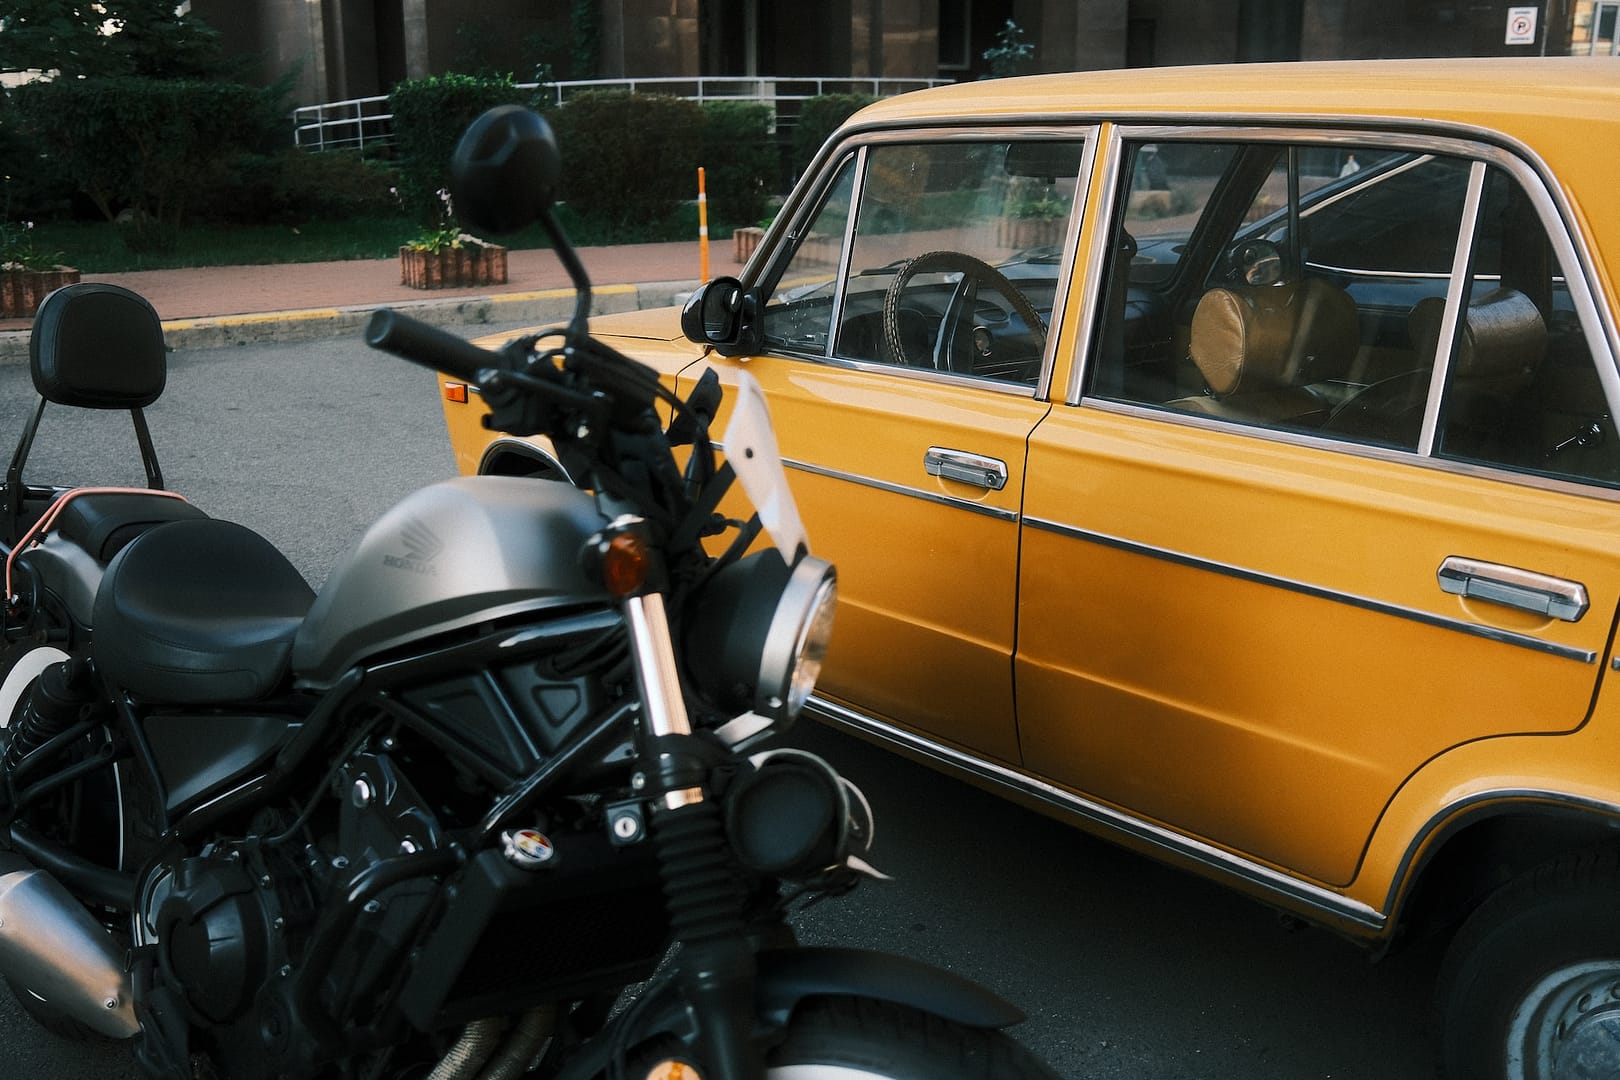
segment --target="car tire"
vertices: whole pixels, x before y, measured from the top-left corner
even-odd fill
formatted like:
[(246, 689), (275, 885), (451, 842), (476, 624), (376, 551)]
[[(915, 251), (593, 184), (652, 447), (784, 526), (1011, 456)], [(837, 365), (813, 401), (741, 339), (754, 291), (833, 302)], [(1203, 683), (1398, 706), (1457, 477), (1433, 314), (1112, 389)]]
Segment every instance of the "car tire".
[(1591, 1080), (1620, 1076), (1620, 849), (1597, 849), (1561, 856), (1513, 880), (1491, 895), (1461, 927), (1443, 962), (1438, 985), (1442, 1055), (1446, 1076), (1455, 1080)]

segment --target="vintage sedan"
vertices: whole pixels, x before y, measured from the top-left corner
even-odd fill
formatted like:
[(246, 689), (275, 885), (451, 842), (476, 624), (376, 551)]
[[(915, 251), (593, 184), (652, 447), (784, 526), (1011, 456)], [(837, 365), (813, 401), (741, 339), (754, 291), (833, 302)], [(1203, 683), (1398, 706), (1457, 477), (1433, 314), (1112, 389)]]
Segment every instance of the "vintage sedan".
[[(685, 390), (701, 370), (749, 371), (765, 389), (811, 536), (840, 572), (839, 626), (814, 708), (827, 721), (1366, 942), (1374, 949), (1443, 931), (1451, 939), (1440, 982), (1443, 1054), (1450, 1077), (1541, 1080), (1620, 1075), (1620, 676), (1614, 626), (1620, 609), (1620, 197), (1620, 64), (1564, 59), (1282, 65), (1099, 72), (960, 85), (887, 100), (859, 113), (827, 144), (740, 275), (707, 283), (684, 309), (597, 319), (593, 328)], [(464, 469), (561, 475), (542, 448), (478, 428), (478, 405), (445, 405)]]

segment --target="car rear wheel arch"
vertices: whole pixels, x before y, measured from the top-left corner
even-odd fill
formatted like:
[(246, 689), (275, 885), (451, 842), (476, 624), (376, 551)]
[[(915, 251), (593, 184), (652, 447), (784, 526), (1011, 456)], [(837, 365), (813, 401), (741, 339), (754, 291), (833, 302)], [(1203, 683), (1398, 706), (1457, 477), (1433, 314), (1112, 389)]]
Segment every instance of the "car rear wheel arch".
[[(1487, 803), (1441, 825), (1440, 833), (1393, 887), (1389, 943), (1418, 941), (1455, 929), (1496, 890), (1535, 867), (1567, 853), (1606, 847), (1620, 849), (1620, 817), (1583, 807), (1527, 799)], [(1416, 851), (1423, 843), (1421, 837), (1413, 846)]]

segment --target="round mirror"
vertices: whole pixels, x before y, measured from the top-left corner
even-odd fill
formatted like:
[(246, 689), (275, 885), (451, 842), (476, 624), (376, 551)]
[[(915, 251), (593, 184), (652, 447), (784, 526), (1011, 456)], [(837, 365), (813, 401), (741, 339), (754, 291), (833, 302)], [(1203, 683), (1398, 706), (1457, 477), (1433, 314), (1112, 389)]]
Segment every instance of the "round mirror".
[(560, 157), (555, 138), (547, 122), (535, 112), (515, 105), (492, 108), (473, 122), (459, 142), (451, 159), (451, 194), (456, 215), (465, 228), (481, 235), (504, 235), (531, 225), (551, 204), (561, 172)]

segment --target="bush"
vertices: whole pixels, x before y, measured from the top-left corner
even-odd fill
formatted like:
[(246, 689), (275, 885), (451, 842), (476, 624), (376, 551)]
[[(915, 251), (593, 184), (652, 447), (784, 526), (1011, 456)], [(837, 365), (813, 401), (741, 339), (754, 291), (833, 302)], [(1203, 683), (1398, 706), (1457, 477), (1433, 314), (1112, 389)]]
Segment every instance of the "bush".
[(202, 194), (194, 216), (207, 222), (233, 224), (298, 223), (303, 221), (395, 216), (400, 212), (395, 190), (399, 183), (399, 173), (391, 163), (366, 158), (356, 151), (341, 150), (313, 152), (287, 147), (272, 153), (244, 153), (216, 160), (208, 173), (198, 179)]
[(771, 195), (775, 193), (780, 169), (779, 151), (772, 130), (774, 114), (770, 106), (743, 102), (713, 102), (705, 104), (701, 158), (705, 171), (709, 213), (714, 221), (734, 225), (752, 225), (764, 216)]
[(802, 174), (826, 141), (843, 122), (860, 109), (877, 100), (870, 95), (854, 94), (826, 94), (813, 97), (805, 101), (794, 128), (792, 159), (792, 168), (795, 176)]
[(453, 73), (399, 83), (389, 96), (399, 168), (398, 192), (404, 211), (425, 228), (442, 224), (442, 206), (437, 192), (449, 189), (449, 164), (456, 144), (472, 121), (489, 109), (501, 104), (533, 104), (529, 93), (518, 88), (509, 78), (478, 77)]
[(562, 197), (575, 211), (611, 232), (616, 227), (642, 227), (666, 219), (678, 204), (696, 196), (696, 173), (705, 113), (698, 103), (669, 96), (613, 90), (579, 93), (548, 114), (559, 141), (563, 168)]
[(239, 84), (120, 77), (36, 82), (19, 87), (13, 92), (18, 116), (40, 150), (91, 199), (103, 216), (113, 221), (123, 210), (135, 224), (132, 242), (161, 244), (181, 225), (200, 188), (199, 178), (208, 174), (216, 160), (267, 145), (280, 132), (271, 93)]

